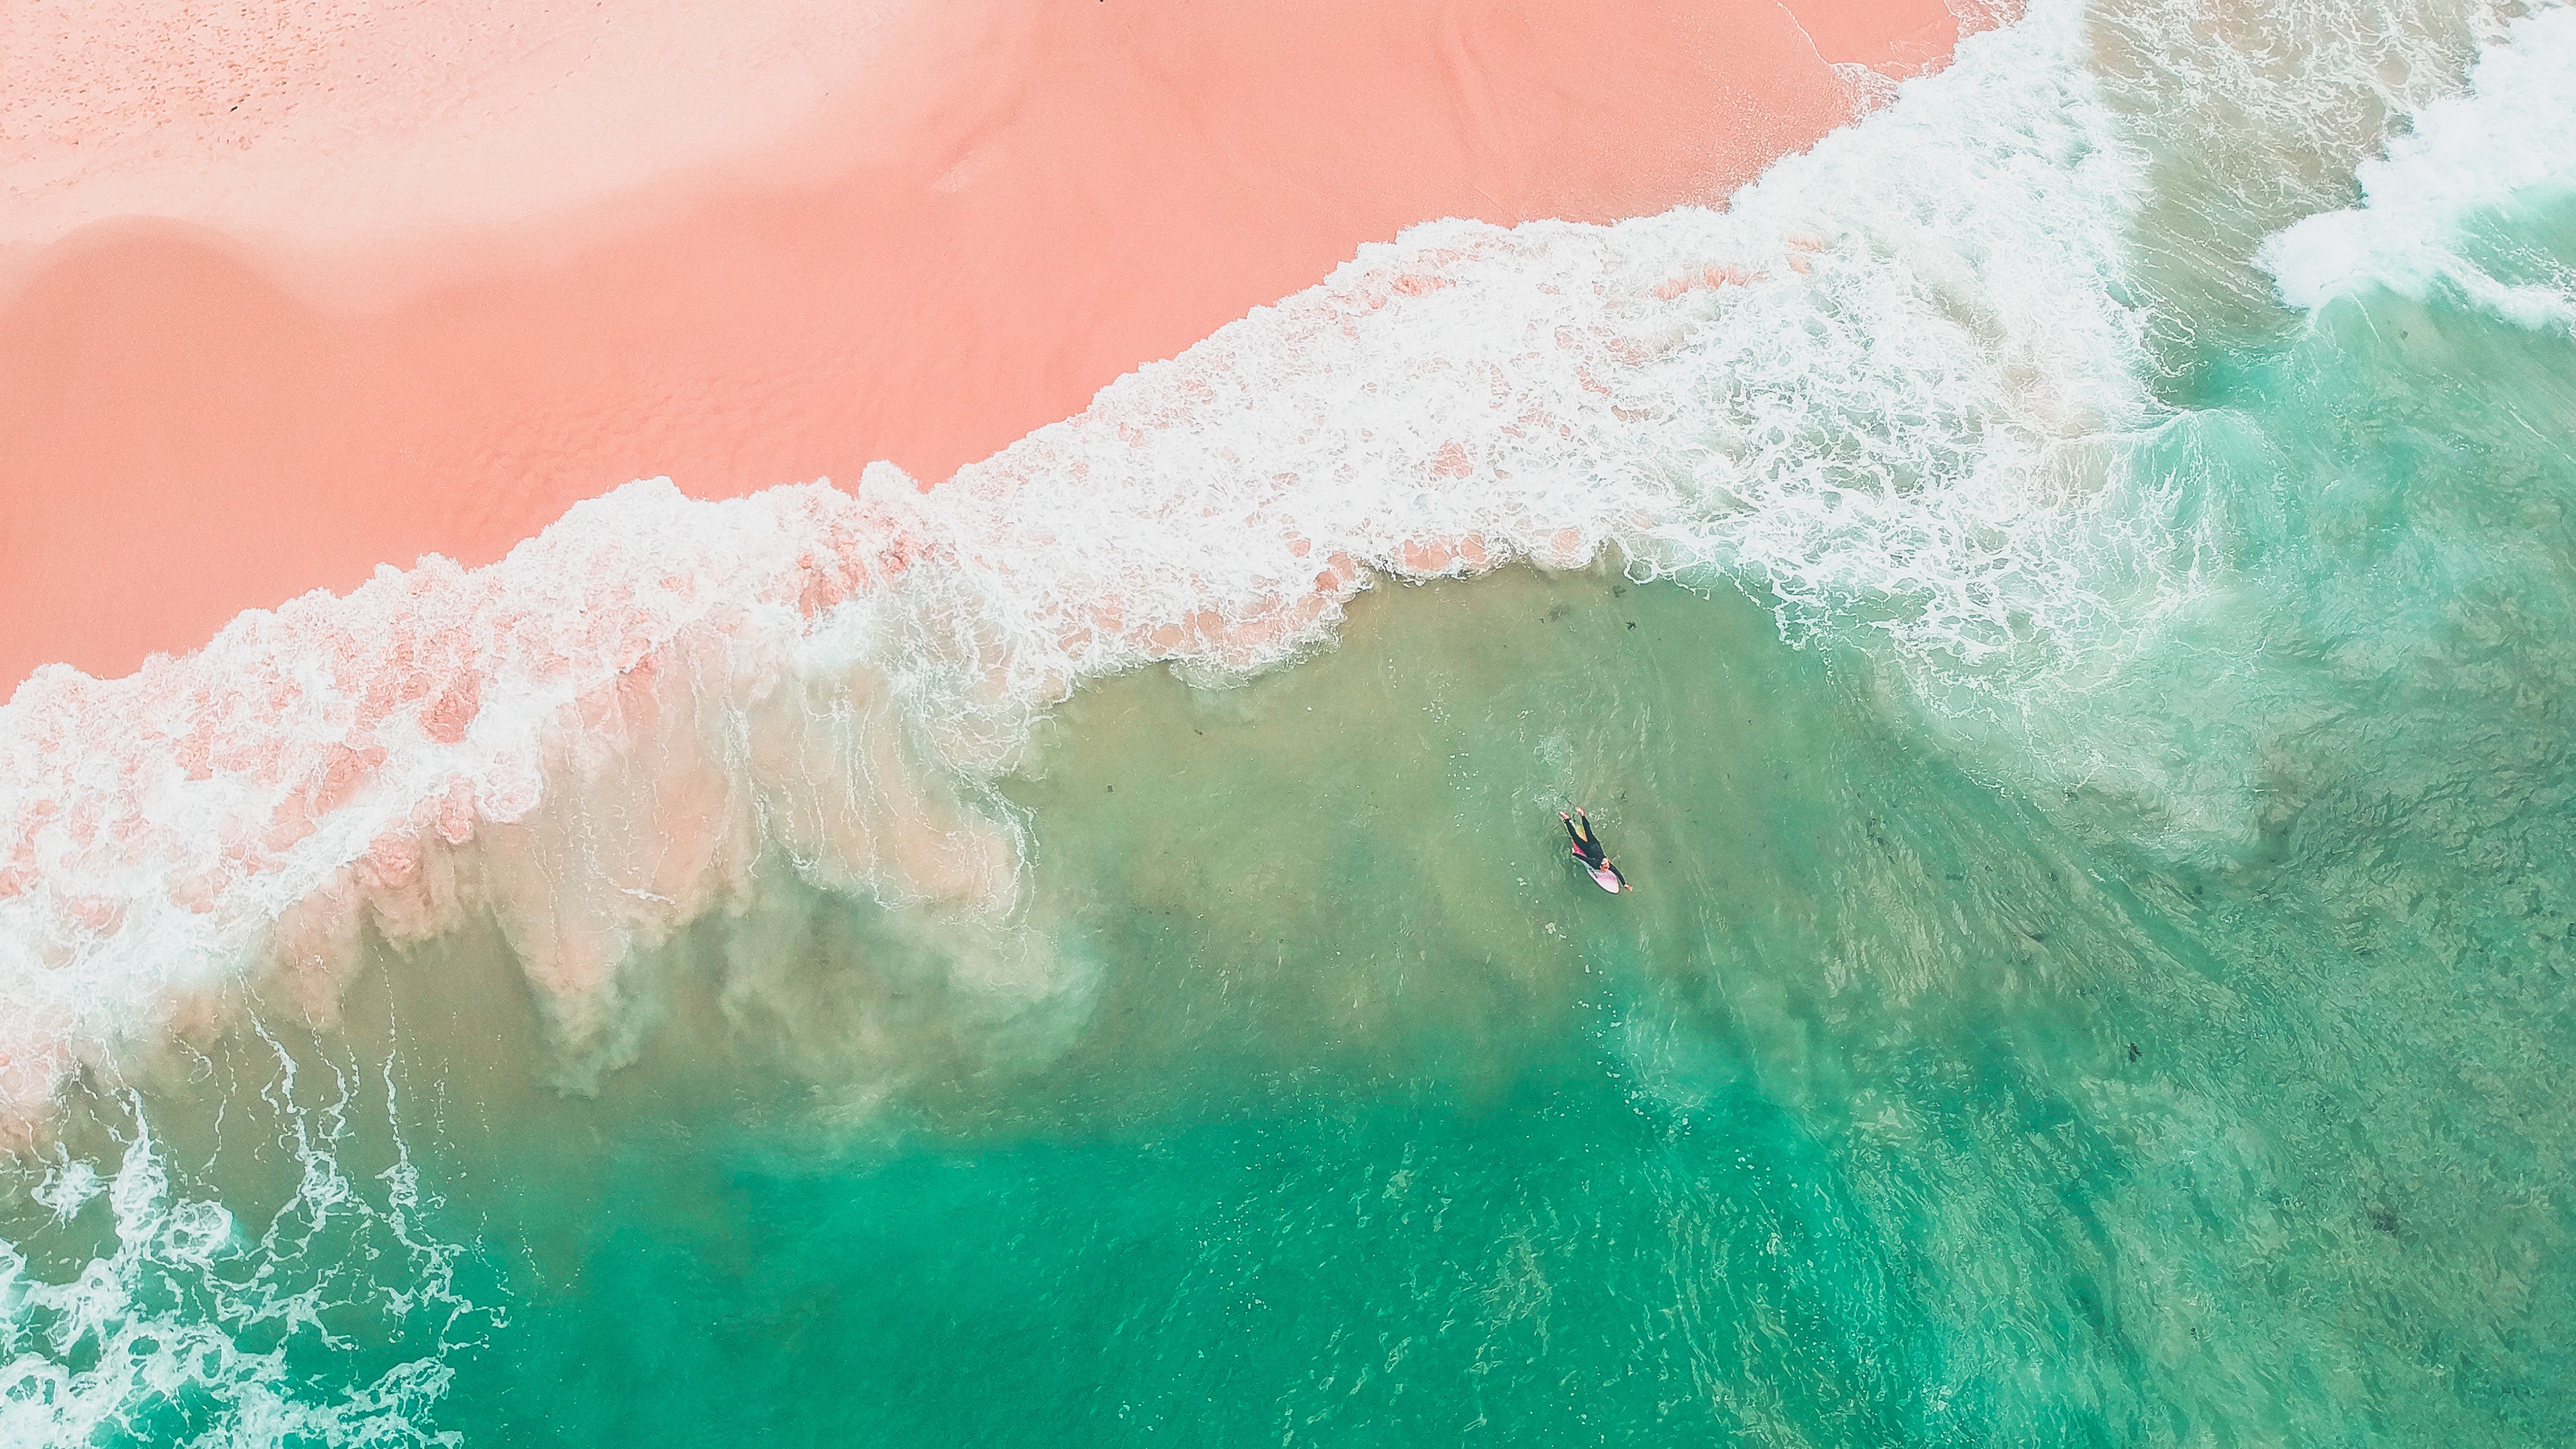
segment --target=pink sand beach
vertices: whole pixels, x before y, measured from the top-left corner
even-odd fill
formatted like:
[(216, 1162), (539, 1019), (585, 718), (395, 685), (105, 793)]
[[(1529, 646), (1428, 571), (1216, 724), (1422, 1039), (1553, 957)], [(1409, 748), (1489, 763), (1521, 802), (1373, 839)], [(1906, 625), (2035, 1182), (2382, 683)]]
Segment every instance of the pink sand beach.
[(8, 4), (0, 26), (0, 424), (0, 677), (59, 660), (106, 677), (202, 643), (229, 617), (429, 554), (489, 563), (583, 498), (656, 474), (703, 498), (858, 471), (883, 457), (930, 481), (1082, 406), (1098, 387), (1324, 275), (1362, 244), (1431, 218), (1603, 220), (1720, 199), (1767, 164), (1849, 119), (1871, 85), (1941, 63), (1958, 25), (1930, 0), (1713, 1), (1455, 0), (1445, 3), (990, 0), (911, 11), (786, 0), (690, 16), (666, 5), (515, 3)]

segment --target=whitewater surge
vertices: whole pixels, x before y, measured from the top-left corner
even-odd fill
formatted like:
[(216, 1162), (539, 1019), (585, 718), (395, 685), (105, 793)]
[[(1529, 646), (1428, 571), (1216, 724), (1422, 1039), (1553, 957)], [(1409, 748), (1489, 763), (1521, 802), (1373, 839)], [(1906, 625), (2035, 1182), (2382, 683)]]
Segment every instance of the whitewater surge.
[(2468, 93), (2427, 105), (2382, 156), (2358, 168), (2365, 204), (2308, 217), (2267, 240), (2258, 257), (2290, 305), (2312, 312), (2336, 296), (2363, 286), (2383, 286), (2420, 299), (2435, 286), (2452, 287), (2474, 302), (2526, 327), (2576, 327), (2576, 266), (2563, 259), (2527, 257), (2540, 274), (2530, 281), (2500, 279), (2492, 261), (2482, 257), (2472, 228), (2481, 215), (2511, 204), (2576, 206), (2576, 61), (2576, 10), (2551, 8), (2515, 22), (2504, 40), (2483, 53), (2470, 76)]
[[(711, 504), (644, 482), (580, 507), (496, 566), (468, 572), (438, 561), (237, 620), (203, 650), (113, 682), (45, 670), (0, 713), (0, 1103), (23, 1138), (67, 1079), (146, 1069), (166, 1044), (220, 1034), (257, 997), (327, 1019), (365, 940), (420, 941), (482, 916), (496, 923), (542, 996), (568, 1058), (612, 1065), (629, 1049), (621, 965), (706, 912), (740, 906), (776, 871), (942, 931), (957, 982), (1002, 1017), (1077, 996), (1081, 973), (1012, 929), (1033, 863), (990, 783), (1019, 764), (1034, 721), (1090, 678), (1164, 662), (1213, 680), (1282, 663), (1329, 640), (1349, 600), (1374, 581), (1476, 574), (1518, 559), (1567, 570), (1612, 552), (1634, 577), (1728, 578), (1774, 602), (1786, 637), (1858, 639), (1929, 698), (2013, 699), (2101, 677), (2207, 590), (2223, 539), (2182, 476), (2135, 465), (2128, 445), (2173, 419), (2128, 236), (2159, 185), (2154, 142), (2227, 43), (2192, 9), (2101, 12), (2051, 2), (1737, 195), (1724, 213), (1690, 209), (1610, 226), (1429, 224), (1104, 391), (1090, 408), (931, 489), (880, 463), (847, 492), (817, 483)], [(2254, 78), (2270, 116), (2326, 115), (2318, 134), (2266, 135), (2238, 163), (2261, 172), (2294, 142), (2308, 171), (2340, 179), (2464, 46), (2465, 19), (2426, 27), (2425, 60), (2391, 91), (2376, 55)], [(2155, 66), (2135, 64), (2141, 35), (2167, 49)]]
[[(295, 1185), (264, 1222), (244, 1222), (211, 1188), (178, 1177), (137, 1096), (123, 1099), (122, 1147), (111, 1174), (57, 1149), (27, 1193), (60, 1230), (103, 1205), (112, 1245), (70, 1275), (50, 1274), (17, 1244), (0, 1239), (0, 1443), (208, 1442), (189, 1433), (213, 1420), (226, 1443), (454, 1444), (430, 1423), (453, 1375), (445, 1356), (497, 1320), (454, 1290), (460, 1247), (428, 1233), (422, 1218), (434, 1206), (398, 1126), (390, 1131), (391, 1161), (369, 1182), (354, 1180), (342, 1159), (369, 1083), (354, 1063), (334, 1063), (327, 1093), (299, 1094), (295, 1059), (263, 1031), (278, 1073), (265, 1101), (280, 1114), (273, 1149), (294, 1168)], [(355, 1368), (357, 1383), (317, 1396), (310, 1385)], [(381, 1102), (390, 1125), (397, 1087), (388, 1063)]]

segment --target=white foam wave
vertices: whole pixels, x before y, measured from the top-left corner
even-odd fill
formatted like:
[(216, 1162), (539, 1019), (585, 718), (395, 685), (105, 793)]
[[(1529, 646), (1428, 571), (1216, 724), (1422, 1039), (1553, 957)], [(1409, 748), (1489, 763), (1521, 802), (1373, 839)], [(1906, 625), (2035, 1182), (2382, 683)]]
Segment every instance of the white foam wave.
[(2468, 93), (2434, 102), (2415, 115), (2411, 129), (2358, 169), (2365, 204), (2306, 218), (2268, 238), (2257, 255), (2288, 304), (2310, 312), (2359, 285), (2384, 286), (2418, 298), (2441, 284), (2521, 325), (2535, 328), (2576, 326), (2576, 276), (2562, 264), (2543, 268), (2560, 274), (2541, 282), (2505, 282), (2469, 254), (2468, 226), (2519, 201), (2576, 202), (2576, 9), (2552, 5), (2511, 24), (2503, 41), (2485, 51), (2470, 74)]
[(1025, 866), (1014, 824), (981, 793), (1017, 760), (1034, 718), (1085, 680), (1158, 661), (1216, 673), (1262, 667), (1319, 643), (1369, 580), (1477, 573), (1514, 559), (1571, 568), (1615, 549), (1635, 575), (1699, 569), (1770, 593), (1791, 639), (1856, 630), (1916, 681), (1974, 692), (2099, 671), (2192, 594), (2210, 542), (2169, 479), (2124, 464), (2117, 440), (2161, 421), (2143, 313), (2128, 303), (2127, 236), (2151, 185), (2138, 104), (2096, 77), (2084, 10), (2062, 2), (1961, 45), (1954, 64), (1711, 211), (1689, 209), (1611, 226), (1430, 224), (1105, 390), (1089, 409), (928, 490), (878, 464), (850, 492), (812, 484), (711, 505), (644, 483), (583, 506), (488, 570), (424, 565), (238, 620), (203, 651), (113, 682), (47, 670), (0, 713), (0, 1099), (29, 1119), (73, 1071), (116, 1072), (163, 1041), (219, 1030), (257, 990), (327, 1015), (365, 934), (412, 941), (488, 914), (525, 962), (573, 1052), (612, 1061), (620, 1048), (622, 962), (779, 870), (933, 924), (960, 984), (998, 1018), (1066, 999), (1076, 973), (1008, 929)]
[(1850, 99), (1851, 110), (1855, 117), (1865, 116), (1893, 102), (1899, 89), (1899, 80), (1872, 67), (1854, 62), (1836, 62), (1829, 67), (1842, 82)]
[[(347, 1127), (355, 1082), (340, 1074), (337, 1101), (297, 1111), (293, 1065), (281, 1050), (285, 1071), (271, 1091), (290, 1128), (279, 1145), (301, 1173), (285, 1204), (254, 1232), (212, 1195), (193, 1195), (178, 1184), (138, 1100), (128, 1099), (133, 1127), (112, 1175), (60, 1151), (28, 1195), (66, 1225), (103, 1195), (113, 1242), (75, 1267), (47, 1272), (15, 1245), (0, 1239), (0, 1443), (31, 1448), (121, 1441), (262, 1444), (454, 1445), (457, 1436), (434, 1428), (431, 1412), (452, 1379), (445, 1351), (490, 1319), (453, 1289), (457, 1247), (428, 1236), (420, 1220), (428, 1201), (398, 1132), (393, 1163), (371, 1184), (351, 1180), (334, 1154)], [(381, 1364), (386, 1345), (412, 1354), (353, 1383), (330, 1377), (359, 1363)], [(364, 1344), (350, 1330), (369, 1324)]]

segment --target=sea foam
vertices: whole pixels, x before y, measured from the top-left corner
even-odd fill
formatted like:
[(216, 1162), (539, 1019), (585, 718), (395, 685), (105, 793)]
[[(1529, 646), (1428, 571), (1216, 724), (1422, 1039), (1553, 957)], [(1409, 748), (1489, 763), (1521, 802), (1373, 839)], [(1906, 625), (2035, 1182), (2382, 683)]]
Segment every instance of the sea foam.
[(2470, 75), (2468, 93), (2429, 104), (2414, 117), (2411, 129), (2358, 169), (2365, 204), (2306, 218), (2267, 239), (2257, 257), (2276, 278), (2284, 301), (2310, 312), (2354, 287), (2375, 284), (2421, 298), (2431, 287), (2446, 286), (2523, 327), (2576, 326), (2576, 274), (2565, 261), (2541, 261), (2542, 280), (2509, 283), (2474, 257), (2468, 230), (2481, 216), (2518, 203), (2576, 205), (2576, 10), (2554, 5), (2514, 22), (2503, 41), (2484, 52)]
[[(211, 1192), (176, 1172), (136, 1098), (130, 1097), (121, 1153), (110, 1173), (58, 1151), (28, 1195), (63, 1228), (103, 1201), (112, 1244), (73, 1274), (50, 1273), (15, 1244), (0, 1239), (0, 1442), (25, 1446), (120, 1442), (283, 1443), (454, 1445), (457, 1436), (437, 1430), (432, 1411), (452, 1378), (448, 1352), (487, 1331), (497, 1317), (455, 1291), (460, 1247), (429, 1234), (422, 1219), (436, 1205), (396, 1127), (393, 1162), (370, 1183), (353, 1180), (338, 1158), (363, 1083), (354, 1070), (334, 1068), (333, 1090), (299, 1100), (294, 1061), (280, 1048), (270, 1102), (285, 1110), (280, 1137), (262, 1145), (296, 1168), (295, 1184), (273, 1211), (246, 1222)], [(317, 1370), (344, 1375), (334, 1393), (314, 1393)], [(388, 1105), (396, 1082), (389, 1066), (383, 1078)]]
[[(1711, 210), (1687, 209), (1610, 226), (1428, 223), (1105, 391), (1083, 412), (930, 489), (880, 463), (847, 491), (816, 483), (710, 504), (643, 482), (582, 506), (489, 569), (435, 561), (237, 620), (203, 650), (113, 682), (43, 670), (0, 714), (0, 1100), (26, 1135), (67, 1078), (129, 1074), (167, 1043), (225, 1031), (254, 996), (326, 1018), (367, 938), (410, 942), (489, 918), (521, 959), (570, 1058), (612, 1064), (629, 1048), (621, 967), (639, 951), (783, 871), (944, 932), (960, 985), (1001, 1015), (1064, 998), (1078, 974), (1012, 929), (1029, 862), (1016, 822), (988, 787), (1018, 764), (1036, 718), (1090, 678), (1161, 662), (1213, 679), (1279, 664), (1328, 641), (1350, 599), (1377, 580), (1477, 574), (1515, 560), (1574, 569), (1611, 551), (1632, 575), (1728, 579), (1774, 602), (1785, 637), (1857, 639), (1930, 697), (2014, 697), (2108, 669), (2196, 595), (2215, 543), (2175, 479), (2127, 464), (2120, 443), (2168, 420), (2125, 240), (2153, 186), (2143, 128), (2173, 120), (2095, 73), (2096, 15), (2060, 2), (1961, 45), (1954, 64)], [(2175, 46), (2221, 47), (2187, 8), (2156, 22)], [(2317, 83), (2369, 91), (2367, 70)], [(2312, 98), (2267, 96), (2294, 117)]]

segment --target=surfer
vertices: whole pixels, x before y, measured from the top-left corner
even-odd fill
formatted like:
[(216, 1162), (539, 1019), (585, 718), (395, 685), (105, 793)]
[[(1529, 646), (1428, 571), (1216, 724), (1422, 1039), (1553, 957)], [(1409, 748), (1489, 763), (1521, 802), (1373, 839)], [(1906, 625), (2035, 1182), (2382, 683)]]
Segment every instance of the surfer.
[(1603, 890), (1616, 893), (1633, 888), (1606, 855), (1604, 847), (1591, 830), (1587, 815), (1580, 808), (1571, 815), (1559, 812), (1571, 839), (1571, 852)]

